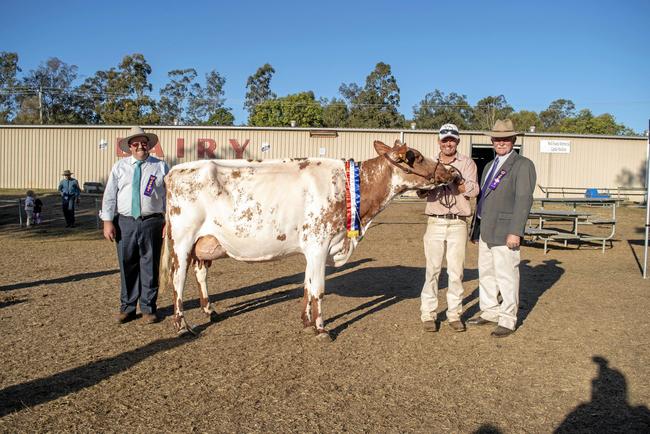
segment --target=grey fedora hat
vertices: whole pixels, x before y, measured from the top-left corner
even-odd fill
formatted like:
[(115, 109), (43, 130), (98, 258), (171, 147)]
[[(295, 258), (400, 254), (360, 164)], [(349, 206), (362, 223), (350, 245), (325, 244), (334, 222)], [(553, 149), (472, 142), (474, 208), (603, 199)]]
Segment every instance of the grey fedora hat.
[(129, 131), (128, 136), (120, 140), (118, 144), (121, 149), (128, 154), (130, 152), (128, 143), (132, 138), (140, 136), (146, 136), (150, 144), (149, 149), (150, 149), (158, 143), (158, 136), (152, 133), (145, 133), (141, 127), (137, 126), (133, 126)]

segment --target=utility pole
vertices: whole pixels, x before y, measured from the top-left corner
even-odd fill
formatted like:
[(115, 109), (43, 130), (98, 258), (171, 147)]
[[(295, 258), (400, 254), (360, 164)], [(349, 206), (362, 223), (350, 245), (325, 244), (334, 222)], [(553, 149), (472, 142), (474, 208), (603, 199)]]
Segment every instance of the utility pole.
[(39, 101), (39, 115), (40, 123), (42, 126), (43, 122), (43, 118), (42, 101), (42, 84), (41, 86), (40, 84), (38, 93)]

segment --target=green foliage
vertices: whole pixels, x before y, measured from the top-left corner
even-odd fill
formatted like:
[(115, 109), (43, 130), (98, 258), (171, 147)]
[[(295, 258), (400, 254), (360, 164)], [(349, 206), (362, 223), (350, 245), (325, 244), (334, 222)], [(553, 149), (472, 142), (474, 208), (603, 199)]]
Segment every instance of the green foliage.
[(275, 71), (270, 64), (266, 63), (257, 70), (256, 73), (248, 77), (246, 86), (247, 90), (245, 97), (244, 107), (249, 113), (249, 124), (251, 124), (251, 120), (255, 107), (262, 102), (276, 98), (276, 95), (270, 89), (270, 82)]
[(223, 126), (232, 126), (235, 120), (234, 116), (229, 108), (219, 107), (212, 111), (210, 116), (207, 121), (203, 123), (204, 125)]
[(496, 120), (508, 118), (510, 114), (515, 110), (508, 104), (504, 95), (500, 95), (498, 96), (489, 96), (479, 100), (473, 109), (471, 125), (471, 129), (482, 130), (491, 130)]
[(188, 120), (186, 113), (191, 90), (190, 88), (197, 76), (197, 72), (192, 68), (180, 70), (173, 70), (168, 72), (168, 76), (170, 80), (160, 91), (161, 97), (158, 106), (158, 110), (160, 117), (160, 124), (166, 125), (186, 124)]
[(77, 77), (77, 66), (69, 65), (54, 56), (34, 70), (30, 71), (22, 80), (21, 87), (26, 90), (15, 98), (20, 106), (14, 122), (24, 124), (72, 124), (85, 123), (83, 117), (82, 104), (73, 84)]
[(290, 126), (292, 121), (296, 121), (296, 126), (303, 127), (323, 127), (323, 108), (320, 103), (316, 100), (313, 92), (307, 91), (278, 98), (265, 101), (256, 105), (252, 114), (249, 119), (249, 124), (255, 126), (271, 126), (275, 127)]
[(535, 127), (535, 131), (538, 132), (542, 129), (543, 125), (537, 113), (533, 111), (522, 110), (522, 111), (511, 113), (509, 116), (513, 123), (516, 131), (524, 132), (529, 131), (531, 126)]
[(393, 128), (405, 126), (406, 122), (403, 115), (398, 112), (398, 108), (400, 101), (400, 91), (395, 78), (392, 74), (390, 65), (381, 62), (376, 65), (374, 70), (366, 78), (366, 82), (363, 88), (354, 83), (348, 85), (342, 84), (339, 89), (340, 93), (347, 102), (350, 112), (347, 123), (349, 127), (362, 128)]
[(617, 135), (628, 134), (630, 130), (623, 125), (616, 123), (615, 118), (611, 114), (607, 113), (594, 117), (590, 110), (584, 108), (574, 117), (566, 118), (562, 120), (559, 126), (559, 132), (583, 134)]
[(538, 114), (544, 131), (557, 131), (561, 123), (566, 119), (575, 117), (575, 105), (571, 100), (561, 99), (557, 99), (550, 103), (549, 107)]
[(17, 80), (17, 72), (21, 71), (18, 65), (18, 57), (17, 53), (5, 52), (0, 52), (0, 124), (5, 124), (10, 122), (15, 115), (17, 106), (16, 95), (18, 81)]
[(467, 97), (453, 92), (448, 95), (437, 89), (434, 92), (428, 93), (420, 103), (413, 107), (414, 119), (418, 128), (429, 129), (437, 129), (445, 123), (453, 123), (460, 129), (469, 129), (472, 117), (472, 109), (467, 101)]
[(157, 103), (147, 94), (153, 90), (148, 78), (152, 71), (144, 56), (138, 53), (129, 56), (125, 56), (117, 68), (112, 68), (107, 71), (97, 71), (93, 77), (89, 77), (80, 87), (80, 91), (90, 99), (96, 122), (104, 124), (127, 125), (150, 125), (159, 123), (160, 117), (157, 111)]
[(334, 98), (330, 101), (323, 99), (321, 103), (323, 107), (323, 126), (326, 127), (338, 128), (345, 127), (348, 125), (349, 112), (345, 101), (341, 99)]

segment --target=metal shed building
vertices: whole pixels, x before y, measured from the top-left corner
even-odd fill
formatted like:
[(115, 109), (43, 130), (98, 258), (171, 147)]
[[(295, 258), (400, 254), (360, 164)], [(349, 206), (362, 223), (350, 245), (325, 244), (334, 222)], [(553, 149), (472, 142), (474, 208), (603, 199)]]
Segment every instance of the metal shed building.
[[(373, 141), (378, 140), (390, 145), (398, 138), (429, 156), (437, 156), (436, 130), (311, 129), (307, 128), (210, 127), (153, 126), (144, 129), (158, 135), (161, 143), (152, 151), (172, 165), (204, 158), (277, 159), (287, 157), (317, 157), (367, 159), (375, 156)], [(128, 134), (129, 126), (24, 126), (0, 125), (0, 188), (23, 189), (31, 188), (56, 189), (64, 169), (72, 170), (79, 182), (105, 182), (112, 164), (124, 155), (117, 146), (118, 139)], [(536, 164), (539, 185), (584, 188), (644, 187), (647, 137), (595, 136), (560, 134), (527, 133), (517, 139), (516, 148)], [(490, 139), (478, 131), (461, 132), (460, 152), (470, 155), (476, 160), (480, 170), (492, 157)]]

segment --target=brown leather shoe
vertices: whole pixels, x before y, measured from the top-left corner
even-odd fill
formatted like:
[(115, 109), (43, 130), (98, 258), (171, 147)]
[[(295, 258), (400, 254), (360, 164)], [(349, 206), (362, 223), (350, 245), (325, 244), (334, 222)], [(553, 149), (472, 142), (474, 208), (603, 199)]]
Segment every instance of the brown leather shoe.
[(467, 321), (468, 326), (469, 325), (475, 326), (490, 325), (495, 325), (496, 323), (497, 322), (490, 321), (483, 318), (479, 316), (479, 317), (472, 318)]
[(144, 313), (142, 316), (143, 320), (145, 324), (152, 324), (156, 323), (160, 321), (160, 319), (157, 313)]
[(130, 312), (120, 312), (117, 317), (117, 321), (119, 324), (123, 324), (131, 321), (135, 319), (136, 318), (136, 314), (135, 310)]
[(451, 321), (448, 323), (451, 328), (456, 332), (464, 332), (466, 329), (464, 324), (459, 320), (455, 321)]
[(428, 320), (423, 322), (423, 327), (424, 331), (429, 332), (436, 332), (438, 331), (438, 327), (436, 321), (430, 320)]
[(509, 336), (510, 334), (514, 333), (515, 330), (513, 330), (506, 328), (502, 326), (498, 326), (492, 331), (491, 335), (498, 338), (503, 337)]

